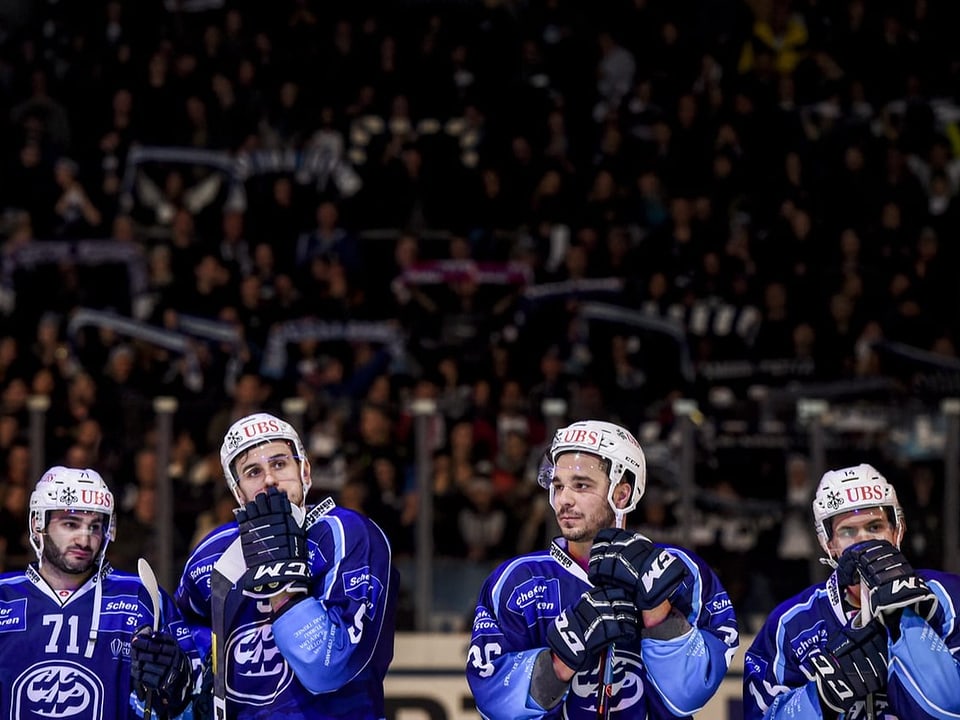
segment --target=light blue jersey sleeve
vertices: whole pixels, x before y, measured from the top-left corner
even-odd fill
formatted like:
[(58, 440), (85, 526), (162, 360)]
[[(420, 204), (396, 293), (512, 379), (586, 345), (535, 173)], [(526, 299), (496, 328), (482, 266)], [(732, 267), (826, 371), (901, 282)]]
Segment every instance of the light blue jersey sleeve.
[(642, 656), (650, 678), (664, 702), (675, 715), (682, 716), (691, 715), (703, 707), (715, 693), (727, 672), (729, 661), (725, 657), (731, 647), (716, 637), (697, 628), (691, 628), (686, 634), (670, 640), (657, 640), (645, 639), (642, 644)]
[(379, 528), (355, 513), (325, 516), (314, 530), (316, 548), (311, 557), (314, 571), (313, 592), (274, 620), (272, 626), (275, 642), (303, 686), (315, 694), (337, 691), (370, 666), (378, 652), (383, 650), (382, 638), (389, 638), (392, 653), (393, 618), (391, 614), (397, 591), (389, 543)]
[(655, 689), (665, 707), (676, 716), (692, 715), (703, 707), (715, 693), (726, 674), (733, 657), (739, 645), (739, 629), (731, 601), (716, 575), (699, 558), (679, 548), (670, 548), (688, 567), (688, 577), (675, 594), (673, 600), (674, 609), (685, 616), (691, 628), (680, 636), (666, 640), (645, 637), (642, 641), (641, 652), (648, 679)]
[(914, 718), (935, 718), (939, 720), (960, 720), (960, 630), (957, 626), (957, 601), (960, 596), (960, 577), (930, 572), (927, 578), (928, 585), (938, 599), (938, 610), (929, 623), (910, 609), (904, 610), (900, 620), (900, 637), (890, 645), (889, 686), (888, 690), (892, 704), (900, 716)]
[(492, 659), (476, 677), (480, 680), (482, 672), (489, 672), (482, 682), (472, 681), (471, 685), (478, 710), (481, 716), (490, 720), (497, 718), (515, 718), (519, 720), (543, 717), (548, 711), (536, 703), (530, 696), (531, 679), (536, 658), (544, 648), (502, 654)]

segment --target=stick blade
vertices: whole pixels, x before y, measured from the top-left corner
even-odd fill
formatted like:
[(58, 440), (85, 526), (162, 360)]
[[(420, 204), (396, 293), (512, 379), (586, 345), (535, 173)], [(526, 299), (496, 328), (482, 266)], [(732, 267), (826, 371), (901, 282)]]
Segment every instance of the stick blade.
[(138, 574), (142, 583), (150, 595), (153, 607), (153, 628), (155, 632), (159, 629), (160, 615), (159, 586), (154, 571), (146, 559), (141, 557), (138, 561)]

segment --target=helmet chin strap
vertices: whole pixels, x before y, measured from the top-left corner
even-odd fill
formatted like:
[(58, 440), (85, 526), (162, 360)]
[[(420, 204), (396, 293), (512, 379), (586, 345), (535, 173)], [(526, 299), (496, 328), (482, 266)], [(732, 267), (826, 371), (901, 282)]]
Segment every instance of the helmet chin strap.
[(618, 529), (625, 529), (625, 519), (626, 513), (621, 509), (615, 509), (615, 527)]

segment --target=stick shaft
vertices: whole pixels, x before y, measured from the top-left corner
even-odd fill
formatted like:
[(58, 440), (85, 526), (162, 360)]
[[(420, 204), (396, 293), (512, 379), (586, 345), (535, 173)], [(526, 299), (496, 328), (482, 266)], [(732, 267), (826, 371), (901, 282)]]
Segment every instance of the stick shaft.
[[(872, 612), (869, 597), (869, 591), (865, 584), (861, 583), (861, 592), (860, 623), (862, 628), (872, 620)], [(869, 693), (865, 700), (865, 710), (866, 720), (876, 720), (875, 702), (873, 693)]]
[[(142, 583), (147, 590), (152, 602), (153, 618), (153, 630), (155, 633), (159, 630), (160, 622), (160, 605), (159, 586), (154, 572), (148, 561), (141, 557), (138, 561), (138, 574)], [(144, 705), (144, 720), (150, 720), (153, 714), (152, 709), (153, 691), (147, 691)]]
[[(599, 720), (605, 720), (609, 717), (610, 709), (610, 701), (613, 689), (613, 667), (615, 647), (612, 643), (603, 651), (601, 663), (601, 675), (598, 690), (598, 702), (597, 707)], [(625, 525), (625, 514), (617, 510), (615, 517), (615, 527), (622, 530)]]

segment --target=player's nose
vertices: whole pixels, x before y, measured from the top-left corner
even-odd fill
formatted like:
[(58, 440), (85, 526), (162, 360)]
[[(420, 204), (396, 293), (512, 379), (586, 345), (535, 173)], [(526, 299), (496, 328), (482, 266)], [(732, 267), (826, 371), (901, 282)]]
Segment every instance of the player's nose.
[(279, 484), (279, 480), (276, 474), (270, 470), (265, 473), (264, 484), (266, 486), (276, 486)]

